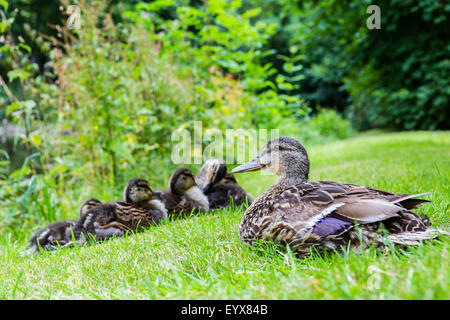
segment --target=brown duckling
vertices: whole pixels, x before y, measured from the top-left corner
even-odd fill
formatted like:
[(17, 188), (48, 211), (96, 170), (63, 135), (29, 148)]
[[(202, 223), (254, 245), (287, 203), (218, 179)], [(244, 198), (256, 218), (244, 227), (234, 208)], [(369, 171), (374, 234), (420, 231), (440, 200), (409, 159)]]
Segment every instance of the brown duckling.
[(208, 198), (210, 210), (226, 208), (230, 205), (231, 200), (236, 205), (240, 205), (248, 201), (248, 205), (252, 203), (252, 198), (238, 183), (235, 177), (231, 173), (227, 173), (227, 167), (224, 161), (220, 159), (208, 159), (200, 170), (196, 177), (197, 184), (202, 187), (202, 190)]
[(124, 236), (126, 231), (141, 231), (145, 228), (158, 223), (167, 218), (167, 211), (164, 206), (159, 200), (155, 198), (147, 180), (136, 178), (129, 181), (124, 190), (124, 201), (115, 201), (103, 204), (91, 210), (82, 218), (77, 223), (74, 228), (74, 236), (78, 240), (81, 234), (90, 234), (97, 240), (103, 240), (115, 236)]
[[(58, 221), (50, 224), (44, 228), (40, 230), (32, 236), (29, 247), (31, 252), (39, 252), (40, 249), (45, 250), (52, 250), (65, 245), (70, 242), (72, 230), (75, 225), (77, 221), (68, 220), (66, 221)], [(92, 198), (83, 202), (83, 203), (80, 207), (79, 212), (80, 218), (86, 215), (88, 211), (89, 211), (97, 206), (102, 205), (100, 201), (94, 198)]]
[(197, 185), (192, 171), (186, 168), (178, 168), (171, 176), (169, 180), (169, 186), (168, 190), (158, 190), (154, 192), (155, 196), (163, 202), (168, 211), (169, 215), (175, 217), (188, 215), (192, 213), (197, 213), (209, 210), (209, 204), (208, 199)]
[(211, 210), (212, 209), (226, 208), (232, 203), (237, 206), (241, 205), (247, 202), (249, 206), (252, 203), (253, 199), (238, 183), (234, 175), (228, 172), (220, 181), (215, 184), (208, 190), (206, 190), (206, 194), (208, 198)]

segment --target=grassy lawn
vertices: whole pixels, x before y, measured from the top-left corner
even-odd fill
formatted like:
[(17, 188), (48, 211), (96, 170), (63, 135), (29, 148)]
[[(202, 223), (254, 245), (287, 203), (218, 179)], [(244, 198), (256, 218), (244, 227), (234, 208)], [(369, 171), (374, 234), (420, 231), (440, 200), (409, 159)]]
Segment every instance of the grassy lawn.
[[(335, 254), (298, 260), (289, 255), (277, 254), (273, 247), (262, 249), (251, 248), (239, 242), (237, 232), (238, 226), (245, 209), (241, 208), (168, 222), (142, 233), (85, 247), (51, 252), (31, 257), (23, 256), (26, 243), (6, 236), (0, 238), (0, 299), (450, 299), (449, 239), (429, 242), (406, 252), (397, 251), (382, 255), (370, 249), (363, 252), (350, 252), (342, 256)], [(430, 191), (432, 203), (425, 205), (418, 211), (429, 215), (433, 225), (449, 231), (450, 173), (450, 132), (410, 132), (402, 133), (363, 135), (343, 141), (307, 148), (311, 161), (311, 180), (330, 180), (360, 184), (397, 192), (416, 193)], [(253, 196), (257, 196), (276, 180), (274, 176), (257, 172), (237, 175), (238, 180)]]

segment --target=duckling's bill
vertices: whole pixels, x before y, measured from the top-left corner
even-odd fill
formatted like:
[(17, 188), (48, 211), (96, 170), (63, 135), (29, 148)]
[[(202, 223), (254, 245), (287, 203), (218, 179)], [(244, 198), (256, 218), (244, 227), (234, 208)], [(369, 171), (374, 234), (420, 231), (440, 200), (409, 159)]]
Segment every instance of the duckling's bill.
[(262, 169), (263, 166), (260, 164), (258, 156), (250, 161), (237, 167), (233, 169), (232, 169), (231, 173), (238, 173), (254, 171)]

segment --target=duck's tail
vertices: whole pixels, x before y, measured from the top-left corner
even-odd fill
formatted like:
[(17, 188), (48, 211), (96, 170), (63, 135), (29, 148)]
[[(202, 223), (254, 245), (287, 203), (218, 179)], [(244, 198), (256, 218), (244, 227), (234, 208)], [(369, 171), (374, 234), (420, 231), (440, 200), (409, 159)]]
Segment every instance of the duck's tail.
[(397, 203), (409, 210), (418, 209), (422, 204), (427, 203), (432, 201), (425, 199), (416, 199), (416, 197), (431, 194), (431, 192), (426, 192), (424, 193), (414, 194), (410, 195), (406, 194), (398, 194), (391, 196), (388, 197), (389, 201), (393, 203)]
[(388, 238), (393, 244), (402, 246), (403, 245), (407, 246), (412, 245), (417, 245), (424, 241), (433, 239), (438, 238), (442, 236), (450, 236), (449, 232), (443, 230), (431, 228), (427, 228), (425, 231), (403, 232), (389, 235)]

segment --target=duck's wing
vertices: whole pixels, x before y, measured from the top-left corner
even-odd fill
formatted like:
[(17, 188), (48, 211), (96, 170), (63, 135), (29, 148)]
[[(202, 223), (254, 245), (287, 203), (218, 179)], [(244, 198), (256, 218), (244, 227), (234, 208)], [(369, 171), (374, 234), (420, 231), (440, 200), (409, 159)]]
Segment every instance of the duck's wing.
[(113, 221), (109, 223), (101, 226), (97, 224), (95, 224), (95, 239), (98, 240), (105, 240), (112, 237), (120, 237), (125, 235), (127, 231), (131, 232), (135, 231), (128, 227), (116, 221)]
[(153, 192), (156, 199), (162, 202), (167, 212), (167, 215), (171, 217), (176, 217), (188, 215), (192, 212), (193, 206), (189, 203), (182, 203), (182, 198), (178, 196), (173, 194), (167, 190), (157, 190)]
[(358, 192), (359, 189), (362, 193), (367, 192), (371, 194), (375, 194), (382, 197), (387, 200), (393, 203), (398, 203), (406, 209), (411, 210), (419, 208), (421, 204), (427, 203), (432, 201), (425, 199), (416, 199), (417, 197), (427, 195), (431, 193), (429, 192), (422, 193), (416, 194), (398, 194), (391, 192), (370, 187), (362, 187), (358, 185), (352, 184), (340, 184), (335, 182), (329, 181), (320, 181), (320, 183), (324, 183), (334, 185), (343, 185), (351, 188), (354, 190), (351, 192)]
[(288, 242), (302, 238), (313, 236), (319, 238), (323, 238), (331, 235), (336, 236), (346, 232), (354, 226), (355, 222), (361, 225), (375, 223), (393, 218), (412, 219), (415, 225), (420, 224), (420, 218), (401, 205), (402, 201), (407, 200), (405, 195), (398, 197), (391, 193), (351, 184), (342, 184), (324, 181), (295, 185), (289, 188), (281, 190), (272, 189), (261, 198), (257, 199), (248, 209), (240, 226), (240, 235), (243, 240), (251, 238), (268, 239)]
[(363, 187), (353, 185), (335, 184), (328, 184), (320, 182), (298, 185), (290, 188), (281, 192), (275, 196), (274, 211), (275, 215), (281, 215), (282, 218), (293, 223), (304, 222), (305, 227), (316, 225), (319, 221), (332, 213), (339, 216), (344, 221), (351, 222), (355, 221), (361, 224), (370, 223), (379, 221), (398, 216), (397, 212), (403, 209), (399, 206), (392, 203), (373, 192)]
[[(72, 239), (72, 233), (76, 241), (81, 240), (83, 234), (86, 235), (90, 234), (97, 239), (105, 239), (116, 234), (121, 232), (121, 230), (112, 226), (103, 228), (100, 227), (105, 226), (113, 222), (117, 222), (122, 224), (131, 229), (132, 218), (125, 213), (133, 207), (126, 202), (116, 201), (111, 202), (100, 205), (90, 210), (82, 217), (78, 221), (72, 230), (66, 234), (67, 239)], [(122, 222), (126, 220), (126, 223)]]
[[(98, 235), (103, 231), (106, 229), (119, 229), (126, 232), (127, 231), (134, 231), (125, 225), (121, 223), (116, 221), (113, 221), (104, 225), (100, 225), (97, 223), (95, 223), (96, 230), (96, 234)], [(114, 232), (118, 230), (109, 230), (104, 234), (107, 235), (109, 231)]]
[(153, 206), (149, 203), (147, 207), (143, 207), (133, 204), (125, 202), (116, 202), (117, 206), (115, 212), (115, 221), (116, 221), (124, 225), (134, 231), (140, 230), (143, 227), (148, 227), (154, 223), (153, 210)]

